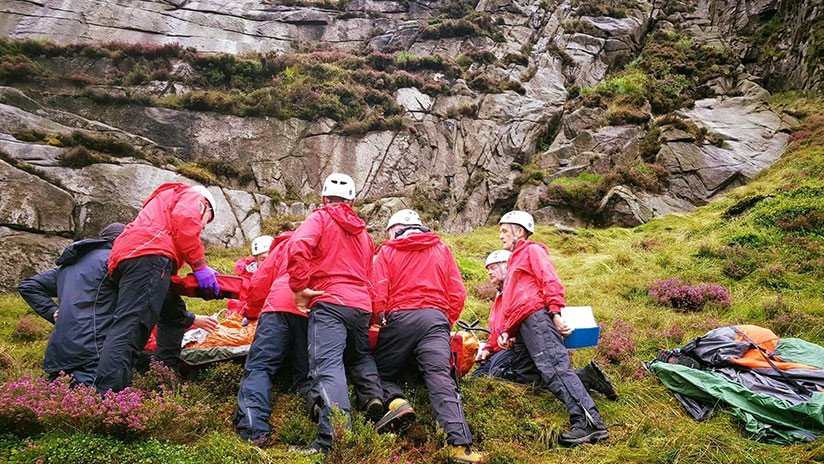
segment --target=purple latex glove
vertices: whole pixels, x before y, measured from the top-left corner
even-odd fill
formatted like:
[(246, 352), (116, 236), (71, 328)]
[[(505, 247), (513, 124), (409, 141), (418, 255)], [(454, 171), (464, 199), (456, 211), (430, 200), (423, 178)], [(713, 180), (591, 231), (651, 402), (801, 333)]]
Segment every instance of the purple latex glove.
[(219, 285), (215, 276), (220, 274), (209, 266), (204, 266), (204, 267), (193, 272), (194, 275), (199, 287), (207, 293), (212, 292), (215, 297), (219, 296), (220, 288), (219, 290)]

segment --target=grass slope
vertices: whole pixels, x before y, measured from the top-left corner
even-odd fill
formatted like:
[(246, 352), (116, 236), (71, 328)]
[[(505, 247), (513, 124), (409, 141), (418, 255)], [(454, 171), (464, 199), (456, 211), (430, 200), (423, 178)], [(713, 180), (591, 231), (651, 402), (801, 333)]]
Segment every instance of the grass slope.
[[(561, 235), (553, 228), (540, 227), (534, 239), (548, 244), (571, 305), (592, 305), (605, 328), (601, 348), (574, 352), (574, 364), (578, 366), (598, 357), (618, 386), (621, 399), (614, 403), (595, 397), (613, 438), (606, 444), (569, 450), (553, 446), (554, 437), (566, 426), (567, 416), (561, 404), (548, 393), (528, 387), (489, 380), (464, 382), (465, 411), (479, 448), (489, 453), (488, 463), (643, 462), (681, 463), (694, 462), (798, 463), (824, 460), (824, 442), (784, 447), (762, 444), (747, 439), (742, 428), (723, 411), (703, 423), (693, 422), (654, 377), (644, 375), (639, 363), (654, 357), (659, 349), (677, 346), (717, 325), (752, 323), (770, 327), (782, 336), (796, 336), (824, 345), (824, 154), (824, 104), (794, 95), (779, 95), (774, 103), (803, 118), (784, 157), (755, 181), (694, 212), (660, 218), (633, 229), (582, 230), (576, 235)], [(130, 442), (70, 430), (31, 437), (17, 437), (9, 429), (0, 441), (0, 460), (11, 462), (216, 462), (313, 462), (308, 458), (286, 452), (286, 444), (306, 444), (313, 436), (313, 425), (299, 411), (299, 399), (280, 388), (275, 392), (272, 426), (279, 445), (263, 451), (236, 440), (228, 420), (241, 367), (229, 364), (205, 373), (187, 387), (186, 393), (209, 405), (209, 413), (220, 415), (199, 436), (177, 444), (151, 438)], [(404, 437), (374, 436), (356, 413), (354, 429), (339, 441), (326, 463), (439, 462), (444, 435), (435, 428), (424, 389), (414, 388), (409, 392), (422, 420)], [(19, 319), (30, 312), (17, 296), (0, 296), (0, 380), (38, 371), (48, 332), (34, 327), (19, 328)], [(484, 299), (484, 256), (500, 246), (495, 228), (488, 227), (466, 234), (445, 237), (457, 256), (471, 293), (463, 319), (486, 318), (490, 301)], [(716, 283), (729, 288), (731, 305), (725, 308), (710, 306), (699, 312), (680, 313), (656, 304), (647, 294), (651, 281), (675, 276), (688, 283)], [(232, 270), (232, 259), (244, 250), (212, 250), (209, 261), (225, 273)], [(220, 303), (192, 301), (192, 309), (202, 314), (216, 311)]]

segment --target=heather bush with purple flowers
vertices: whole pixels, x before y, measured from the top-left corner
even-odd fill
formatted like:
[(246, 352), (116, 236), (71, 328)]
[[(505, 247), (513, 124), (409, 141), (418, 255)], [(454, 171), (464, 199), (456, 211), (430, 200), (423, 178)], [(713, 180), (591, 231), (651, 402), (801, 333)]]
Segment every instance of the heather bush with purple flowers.
[(127, 388), (120, 392), (108, 392), (104, 395), (98, 394), (94, 388), (83, 385), (72, 386), (70, 376), (60, 376), (54, 381), (27, 375), (7, 382), (0, 386), (0, 433), (12, 433), (24, 436), (45, 432), (65, 430), (87, 431), (109, 435), (119, 438), (130, 439), (147, 436), (163, 437), (175, 441), (185, 441), (194, 438), (201, 425), (197, 415), (189, 412), (199, 409), (195, 407), (184, 408), (180, 403), (181, 398), (168, 391), (148, 392), (134, 388)]
[(15, 339), (22, 341), (31, 341), (47, 339), (51, 331), (51, 326), (40, 318), (39, 316), (27, 315), (21, 318), (18, 323), (13, 334)]
[(679, 345), (683, 340), (685, 335), (685, 329), (680, 325), (671, 325), (669, 328), (663, 330), (662, 333), (663, 337)]
[(630, 325), (619, 319), (615, 321), (611, 328), (608, 329), (604, 324), (601, 324), (601, 333), (599, 343), (596, 349), (597, 354), (611, 364), (617, 364), (631, 359), (636, 349), (636, 344), (632, 337), (632, 329)]
[(715, 284), (702, 284), (694, 286), (682, 283), (679, 278), (657, 279), (650, 285), (648, 294), (659, 304), (684, 312), (702, 310), (706, 304), (713, 304), (723, 307), (729, 306), (729, 292), (725, 287)]

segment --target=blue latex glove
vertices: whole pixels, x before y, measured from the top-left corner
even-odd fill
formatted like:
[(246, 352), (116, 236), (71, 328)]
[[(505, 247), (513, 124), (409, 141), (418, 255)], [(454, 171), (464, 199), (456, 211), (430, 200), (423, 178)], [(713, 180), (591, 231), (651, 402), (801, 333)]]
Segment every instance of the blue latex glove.
[(204, 290), (207, 294), (211, 292), (215, 297), (219, 296), (220, 288), (219, 290), (219, 285), (215, 276), (220, 274), (209, 266), (204, 266), (204, 267), (193, 272), (194, 275), (199, 287)]
[(246, 317), (245, 316), (242, 320), (241, 325), (244, 327), (248, 325), (249, 323), (249, 319)]

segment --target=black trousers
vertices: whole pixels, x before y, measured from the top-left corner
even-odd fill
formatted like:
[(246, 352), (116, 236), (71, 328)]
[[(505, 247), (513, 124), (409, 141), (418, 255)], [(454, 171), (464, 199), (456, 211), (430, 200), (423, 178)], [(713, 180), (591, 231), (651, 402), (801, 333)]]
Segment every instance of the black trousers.
[(396, 398), (404, 398), (404, 393), (400, 384), (405, 380), (410, 362), (414, 362), (422, 376), (428, 391), (433, 412), (438, 423), (447, 435), (447, 443), (451, 445), (468, 445), (472, 443), (472, 437), (462, 409), (462, 401), (454, 379), (450, 374), (450, 325), (446, 316), (437, 309), (398, 310), (390, 313), (379, 333), (377, 348), (375, 355), (377, 367), (383, 384), (384, 398), (387, 403)]
[(336, 407), (344, 412), (348, 418), (351, 410), (346, 379), (347, 370), (352, 381), (356, 396), (361, 405), (374, 398), (381, 398), (383, 393), (381, 383), (369, 345), (368, 334), (371, 313), (359, 309), (322, 302), (318, 302), (312, 306), (309, 316), (308, 333), (309, 366), (313, 393), (319, 396), (321, 408), (318, 426), (318, 433), (314, 445), (327, 451), (332, 445), (333, 431), (331, 420), (332, 407)]
[[(169, 296), (169, 287), (171, 276), (174, 271), (174, 265), (168, 257), (156, 255), (148, 255), (122, 261), (115, 270), (113, 277), (118, 285), (118, 299), (114, 311), (113, 322), (104, 340), (98, 365), (95, 374), (94, 386), (101, 393), (111, 390), (117, 392), (131, 385), (134, 365), (140, 352), (145, 345), (155, 324), (158, 324), (158, 354), (168, 361), (173, 357), (179, 356), (182, 333), (191, 321), (185, 314), (185, 306), (179, 296)], [(173, 339), (177, 339), (177, 347), (173, 346)]]
[(284, 364), (290, 362), (292, 369), (292, 386), (308, 401), (311, 384), (308, 377), (307, 332), (308, 321), (306, 317), (284, 312), (268, 312), (261, 314), (253, 341), (245, 364), (244, 371), (237, 397), (237, 410), (235, 416), (235, 426), (238, 433), (243, 439), (252, 440), (270, 436), (269, 421), (271, 413), (270, 396), (274, 380)]
[(521, 323), (520, 332), (513, 351), (526, 350), (539, 373), (544, 385), (565, 405), (570, 414), (570, 423), (573, 428), (583, 428), (590, 425), (600, 428), (605, 428), (602, 420), (591, 397), (578, 376), (572, 368), (568, 354), (563, 344), (563, 338), (554, 325), (551, 318), (546, 310), (540, 309), (529, 316)]

